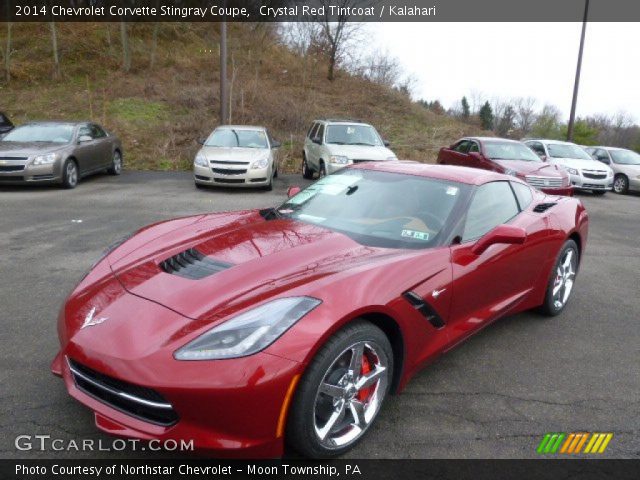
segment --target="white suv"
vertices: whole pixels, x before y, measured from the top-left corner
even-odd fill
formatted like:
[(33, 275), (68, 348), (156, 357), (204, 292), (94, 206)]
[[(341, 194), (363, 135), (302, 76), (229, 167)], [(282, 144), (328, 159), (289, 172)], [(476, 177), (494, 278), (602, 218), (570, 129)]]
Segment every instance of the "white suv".
[(397, 160), (396, 155), (386, 147), (390, 144), (383, 140), (373, 126), (356, 121), (335, 119), (315, 120), (307, 133), (304, 144), (302, 170), (303, 177), (310, 180), (316, 172), (320, 177), (330, 174), (350, 164), (369, 161), (378, 161)]
[(560, 166), (569, 174), (571, 185), (577, 190), (589, 190), (596, 194), (602, 195), (613, 188), (613, 170), (606, 165), (593, 159), (584, 149), (574, 143), (555, 140), (537, 139), (528, 139), (523, 142), (530, 148), (544, 161)]

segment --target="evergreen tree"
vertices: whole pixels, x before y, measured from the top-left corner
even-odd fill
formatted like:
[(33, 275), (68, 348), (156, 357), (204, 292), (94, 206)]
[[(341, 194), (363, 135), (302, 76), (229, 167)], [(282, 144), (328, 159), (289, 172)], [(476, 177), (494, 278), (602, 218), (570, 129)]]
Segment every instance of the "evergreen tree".
[(470, 115), (470, 107), (467, 99), (464, 95), (461, 101), (462, 111), (462, 116), (467, 119)]
[(494, 117), (492, 107), (487, 100), (480, 109), (479, 114), (481, 125), (484, 130), (492, 130), (493, 128)]

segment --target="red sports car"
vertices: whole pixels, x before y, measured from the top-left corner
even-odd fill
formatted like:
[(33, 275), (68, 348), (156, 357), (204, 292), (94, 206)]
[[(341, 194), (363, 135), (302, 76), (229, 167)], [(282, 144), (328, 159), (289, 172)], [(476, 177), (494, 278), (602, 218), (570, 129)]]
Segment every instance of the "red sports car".
[(549, 316), (562, 313), (570, 296), (587, 238), (588, 216), (579, 199), (546, 195), (514, 177), (475, 169), (404, 162), (363, 163), (328, 176), (292, 196), (278, 208), (198, 215), (150, 225), (108, 251), (73, 291), (59, 314), (60, 351), (51, 365), (54, 373), (63, 377), (69, 394), (93, 410), (98, 428), (115, 435), (145, 439), (193, 440), (195, 446), (217, 454), (269, 457), (282, 455), (285, 443), (311, 458), (341, 455), (359, 441), (375, 419), (388, 394), (399, 392), (420, 367), (500, 317), (536, 307)]
[(548, 194), (556, 195), (573, 196), (573, 191), (569, 177), (565, 171), (556, 166), (542, 161), (531, 149), (521, 142), (507, 139), (490, 137), (469, 137), (460, 140), (449, 147), (441, 148), (438, 156), (437, 163), (445, 165), (455, 165), (488, 170), (515, 176)]

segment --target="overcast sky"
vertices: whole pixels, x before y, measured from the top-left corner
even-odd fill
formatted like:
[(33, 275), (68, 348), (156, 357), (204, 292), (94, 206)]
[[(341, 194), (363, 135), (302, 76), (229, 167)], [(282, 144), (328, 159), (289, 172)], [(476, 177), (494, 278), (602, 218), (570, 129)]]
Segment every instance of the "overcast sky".
[[(581, 27), (580, 23), (381, 23), (368, 25), (375, 47), (389, 52), (400, 60), (404, 69), (416, 77), (415, 97), (431, 100), (439, 99), (446, 108), (473, 92), (481, 92), (487, 97), (535, 97), (538, 101), (538, 109), (545, 103), (555, 104), (567, 118), (570, 110)], [(636, 23), (588, 23), (577, 111), (578, 116), (596, 113), (613, 114), (622, 110), (632, 115), (636, 121), (640, 121), (640, 25)]]

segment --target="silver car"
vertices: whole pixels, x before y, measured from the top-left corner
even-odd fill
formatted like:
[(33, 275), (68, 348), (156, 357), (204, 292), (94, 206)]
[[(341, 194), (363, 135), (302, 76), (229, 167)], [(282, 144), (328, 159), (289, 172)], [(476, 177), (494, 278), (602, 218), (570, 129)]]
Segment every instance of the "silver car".
[(57, 183), (66, 188), (75, 188), (80, 178), (94, 173), (106, 171), (117, 176), (122, 172), (123, 152), (120, 140), (95, 123), (85, 122), (35, 122), (18, 126), (5, 135), (0, 141), (0, 184), (26, 184)]
[(265, 127), (256, 126), (223, 125), (215, 129), (207, 139), (201, 142), (202, 147), (196, 155), (194, 162), (194, 179), (196, 187), (207, 186), (242, 187), (261, 187), (271, 190), (274, 178), (278, 176), (279, 158), (278, 149), (281, 144), (273, 139)]
[(619, 194), (626, 194), (629, 190), (636, 191), (640, 191), (640, 155), (634, 151), (626, 149), (613, 147), (598, 146), (596, 147), (588, 147), (586, 150), (593, 158), (609, 166), (614, 171), (614, 176), (613, 191)]

